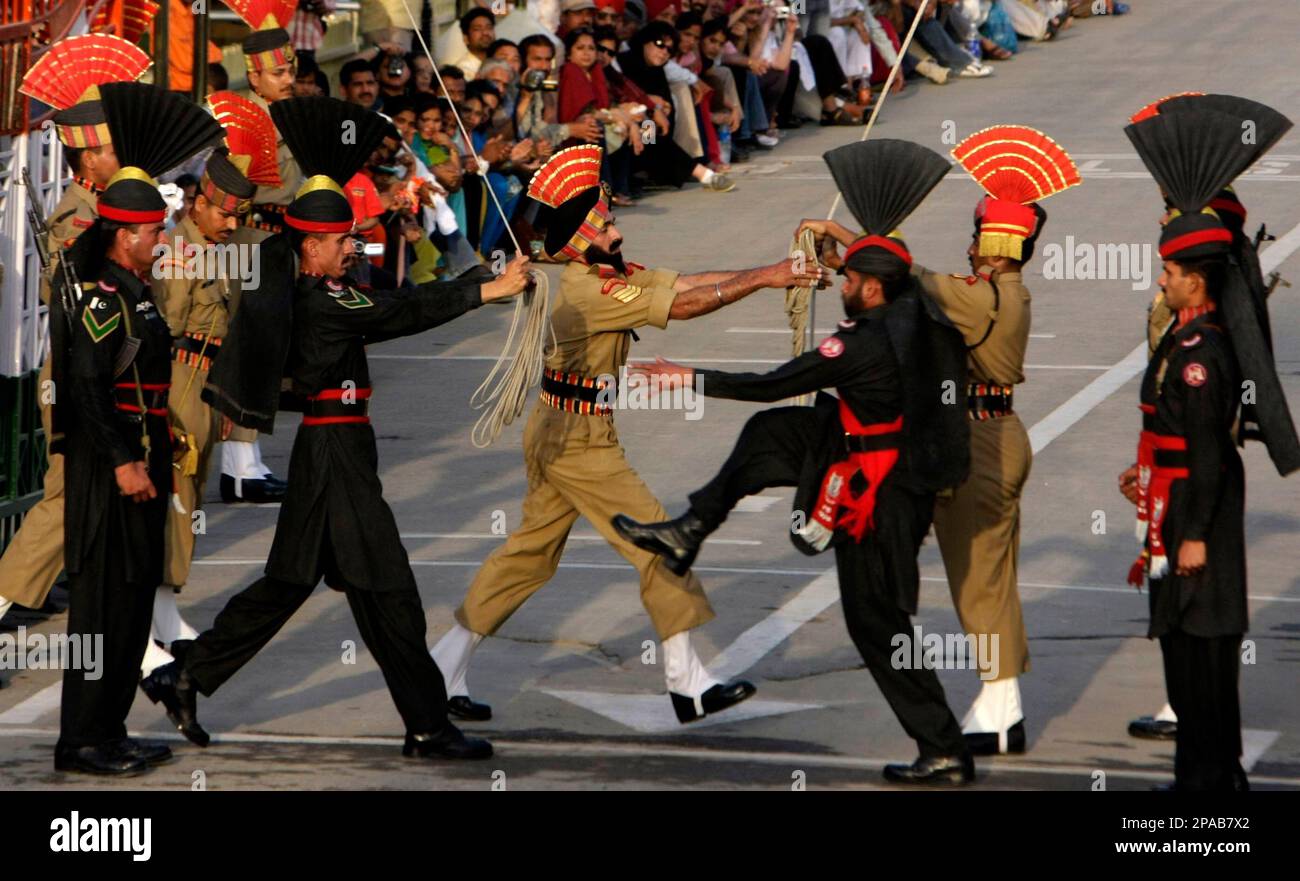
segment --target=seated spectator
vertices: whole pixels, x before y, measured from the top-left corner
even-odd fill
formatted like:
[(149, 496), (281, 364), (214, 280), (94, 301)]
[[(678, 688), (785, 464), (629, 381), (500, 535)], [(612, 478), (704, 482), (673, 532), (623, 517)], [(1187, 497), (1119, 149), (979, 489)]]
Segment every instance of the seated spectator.
[(343, 65), (338, 75), (342, 91), (342, 99), (369, 109), (374, 107), (377, 101), (379, 85), (372, 66), (372, 62), (362, 59), (352, 59)]
[(544, 144), (555, 146), (571, 138), (577, 138), (583, 142), (594, 143), (601, 137), (600, 128), (590, 116), (583, 116), (568, 123), (558, 123), (558, 81), (552, 76), (555, 51), (550, 41), (543, 36), (531, 36), (521, 42), (519, 49), (523, 56), (524, 71), (521, 75), (519, 92), (515, 114), (516, 130), (519, 137), (530, 139), (540, 147)]
[[(979, 62), (968, 50), (957, 43), (938, 20), (935, 3), (925, 3), (922, 20), (915, 33), (915, 41), (952, 75), (973, 78), (985, 77), (993, 73), (993, 68)], [(901, 8), (903, 27), (909, 29), (923, 0), (902, 0)]]
[[(609, 182), (612, 193), (612, 204), (628, 208), (636, 203), (632, 195), (631, 177), (633, 157), (640, 154), (644, 147), (641, 126), (646, 117), (646, 104), (622, 103), (611, 107), (604, 125), (605, 141), (605, 167), (602, 177)], [(616, 31), (611, 27), (598, 27), (594, 33), (596, 65), (605, 77), (611, 73), (610, 66), (616, 57), (619, 43)], [(613, 96), (606, 81), (606, 92)], [(615, 71), (612, 75), (622, 77)], [(584, 50), (579, 46), (579, 54)]]
[(310, 57), (306, 59), (300, 59), (297, 64), (293, 89), (294, 97), (306, 97), (328, 95), (328, 80), (313, 60)]
[(408, 85), (408, 92), (412, 94), (424, 93), (435, 94), (437, 90), (433, 64), (423, 51), (409, 53), (406, 58), (411, 75)]
[(405, 95), (411, 78), (411, 68), (407, 65), (404, 54), (393, 52), (377, 55), (373, 65), (379, 85), (378, 102), (372, 109), (382, 111), (387, 100)]
[(468, 79), (474, 77), (482, 63), (487, 57), (487, 49), (496, 40), (495, 27), (495, 17), (491, 11), (480, 6), (476, 6), (462, 15), (459, 21), (459, 29), (464, 40), (465, 52), (457, 58), (451, 59), (451, 63), (460, 68)]
[[(461, 120), (469, 133), (471, 142), (468, 149), (463, 149), (465, 170), (473, 173), (463, 179), (468, 225), (464, 228), (468, 238), (482, 256), (489, 257), (497, 248), (507, 244), (499, 241), (506, 228), (500, 214), (511, 217), (524, 189), (522, 182), (505, 168), (489, 171), (484, 179), (477, 173), (480, 160), (492, 168), (528, 158), (534, 146), (528, 140), (511, 145), (504, 135), (490, 135), (488, 129), (491, 112), (499, 98), (492, 84), (477, 80), (467, 87), (465, 100), (457, 107)], [(490, 188), (495, 197), (484, 192), (482, 181)]]
[(707, 189), (720, 192), (731, 191), (735, 185), (727, 178), (693, 159), (672, 138), (672, 112), (671, 93), (664, 67), (676, 51), (677, 35), (672, 26), (662, 22), (652, 22), (637, 32), (629, 42), (628, 50), (617, 57), (618, 68), (622, 75), (614, 86), (618, 102), (644, 103), (652, 111), (658, 136), (650, 139), (634, 162), (635, 167), (644, 171), (659, 182), (679, 187), (692, 178), (698, 181)]
[(620, 51), (626, 50), (628, 42), (635, 33), (647, 23), (647, 15), (644, 0), (624, 0), (624, 7), (622, 17), (617, 26), (617, 30), (620, 41)]
[(488, 59), (506, 61), (517, 78), (521, 72), (522, 66), (522, 60), (517, 43), (509, 40), (498, 38), (488, 49)]
[[(540, 9), (536, 9), (531, 1), (525, 9), (517, 8), (512, 0), (473, 0), (474, 5), (492, 12), (494, 16), (494, 30), (497, 40), (506, 40), (517, 45), (527, 37), (540, 34), (548, 38), (558, 52), (560, 40), (538, 16)], [(436, 57), (444, 63), (452, 63), (463, 56), (466, 50), (464, 36), (458, 26), (446, 29), (438, 39), (434, 52)], [(493, 57), (493, 46), (488, 46), (487, 57)], [(554, 0), (556, 7), (555, 14), (558, 22), (558, 0)]]
[(595, 0), (596, 6), (594, 13), (594, 24), (596, 28), (608, 27), (616, 31), (623, 17), (625, 6), (624, 0)]
[(493, 83), (501, 97), (501, 105), (492, 122), (493, 129), (497, 131), (508, 131), (514, 136), (514, 115), (518, 97), (518, 76), (507, 61), (490, 58), (481, 66), (477, 79)]
[(740, 120), (732, 141), (732, 161), (746, 161), (751, 151), (757, 149), (770, 149), (778, 143), (777, 137), (768, 134), (769, 124), (762, 97), (760, 80), (750, 67), (732, 66), (723, 61), (728, 52), (735, 53), (735, 47), (729, 43), (728, 17), (722, 16), (710, 19), (703, 25), (700, 46), (701, 76), (711, 83), (715, 90), (715, 111), (726, 109), (732, 120)]
[(446, 98), (453, 103), (458, 103), (464, 99), (466, 86), (466, 75), (462, 69), (454, 65), (446, 65), (438, 69), (438, 74), (444, 91), (441, 96)]
[(859, 103), (868, 104), (870, 81), (872, 73), (871, 33), (868, 18), (870, 14), (862, 0), (830, 0), (830, 26), (827, 37), (835, 51), (836, 56), (853, 92), (859, 96)]
[(570, 31), (580, 28), (592, 29), (595, 19), (594, 11), (595, 7), (594, 0), (561, 0), (560, 26), (556, 31), (556, 35), (563, 40)]

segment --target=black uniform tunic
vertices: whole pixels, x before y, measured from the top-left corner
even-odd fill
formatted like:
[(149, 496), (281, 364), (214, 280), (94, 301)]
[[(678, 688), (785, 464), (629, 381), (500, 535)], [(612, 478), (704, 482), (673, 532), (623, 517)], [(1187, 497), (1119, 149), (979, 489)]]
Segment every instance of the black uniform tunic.
[[(905, 443), (899, 461), (882, 481), (875, 500), (874, 527), (858, 542), (838, 531), (834, 542), (843, 609), (850, 635), (883, 694), (923, 757), (963, 755), (967, 749), (958, 724), (949, 707), (934, 670), (901, 668), (892, 663), (895, 634), (912, 634), (909, 615), (915, 613), (919, 589), (918, 550), (931, 525), (935, 494), (909, 486)], [(817, 348), (766, 374), (697, 371), (705, 395), (740, 400), (771, 402), (834, 387), (859, 423), (866, 425), (894, 422), (904, 410), (903, 381), (885, 321), (890, 306), (879, 306), (848, 318)], [(819, 394), (817, 406), (776, 408), (752, 416), (716, 478), (690, 497), (692, 510), (714, 529), (741, 497), (772, 486), (797, 486), (795, 512), (811, 512), (828, 466), (847, 457), (838, 406), (831, 396)], [(856, 496), (864, 487), (849, 485)]]
[[(1231, 342), (1217, 324), (1218, 315), (1210, 311), (1166, 332), (1147, 368), (1141, 391), (1142, 405), (1155, 410), (1144, 415), (1145, 430), (1185, 438), (1187, 477), (1173, 481), (1161, 534), (1168, 558), (1168, 572), (1150, 581), (1150, 636), (1160, 638), (1168, 698), (1179, 720), (1175, 756), (1176, 789), (1227, 791), (1249, 788), (1240, 764), (1241, 746), (1238, 677), (1241, 638), (1247, 627), (1244, 521), (1244, 472), (1231, 434), (1242, 384)], [(1193, 576), (1176, 574), (1179, 548), (1184, 540), (1206, 542), (1206, 567)]]
[[(408, 733), (437, 733), (447, 724), (445, 682), (427, 647), (424, 611), (394, 517), (382, 495), (374, 433), (368, 422), (304, 424), (296, 436), (290, 464), (289, 482), (265, 576), (230, 599), (209, 630), (199, 636), (185, 656), (184, 666), (203, 694), (209, 695), (257, 654), (305, 601), (323, 575), (328, 585), (345, 593), (363, 639), (378, 664)], [(334, 279), (303, 275), (298, 279), (286, 370), (294, 393), (307, 399), (329, 389), (344, 389), (361, 402), (371, 387), (364, 345), (432, 328), (482, 305), (478, 283), (436, 282), (401, 291), (358, 291)]]
[[(374, 432), (369, 424), (302, 425), (296, 437), (289, 466), (289, 484), (266, 569), (268, 575), (294, 584), (314, 585), (324, 573), (332, 587), (341, 581), (360, 589), (377, 591), (414, 590), (415, 583), (393, 514), (382, 497)], [(360, 292), (325, 277), (302, 275), (299, 280), (286, 373), (296, 394), (307, 397), (329, 388), (370, 389), (365, 345), (420, 332), (442, 324), (482, 305), (478, 283), (437, 282), (408, 290)], [(326, 572), (325, 545), (329, 544), (337, 573)]]
[[(1166, 576), (1150, 582), (1150, 637), (1155, 638), (1177, 629), (1200, 638), (1239, 634), (1247, 630), (1246, 579), (1244, 523), (1244, 470), (1231, 433), (1242, 386), (1230, 341), (1217, 324), (1217, 314), (1211, 311), (1167, 332), (1148, 365), (1141, 388), (1141, 403), (1155, 407), (1155, 412), (1144, 416), (1144, 428), (1159, 434), (1186, 438), (1188, 477), (1173, 482), (1161, 536), (1170, 561)], [(1189, 577), (1176, 575), (1178, 549), (1184, 540), (1207, 542), (1207, 564), (1201, 572)]]
[[(135, 387), (137, 377), (142, 386), (166, 386), (170, 381), (171, 336), (145, 282), (124, 268), (109, 262), (95, 280), (83, 281), (82, 304), (72, 331), (65, 372), (72, 407), (66, 409), (65, 565), (69, 576), (70, 600), (67, 633), (85, 638), (103, 633), (102, 668), (97, 679), (87, 678), (80, 669), (64, 671), (60, 747), (96, 746), (122, 738), (150, 628), (153, 599), (162, 574), (166, 512), (172, 487), (172, 461), (165, 390), (142, 389), (146, 413), (140, 413)], [(148, 470), (157, 494), (151, 501), (137, 502), (120, 494), (114, 468), (146, 458), (142, 430), (149, 439)], [(115, 377), (118, 359), (129, 335), (140, 343), (131, 365)]]

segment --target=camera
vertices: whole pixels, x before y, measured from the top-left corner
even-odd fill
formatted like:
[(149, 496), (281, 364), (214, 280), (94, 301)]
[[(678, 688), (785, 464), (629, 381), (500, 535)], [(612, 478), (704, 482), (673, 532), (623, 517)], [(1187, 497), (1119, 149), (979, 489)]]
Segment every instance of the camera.
[(558, 89), (558, 81), (548, 78), (546, 70), (530, 69), (523, 74), (520, 83), (520, 88), (525, 91), (554, 91)]
[(394, 79), (399, 78), (405, 73), (405, 62), (401, 55), (393, 55), (388, 57), (387, 66), (387, 75)]

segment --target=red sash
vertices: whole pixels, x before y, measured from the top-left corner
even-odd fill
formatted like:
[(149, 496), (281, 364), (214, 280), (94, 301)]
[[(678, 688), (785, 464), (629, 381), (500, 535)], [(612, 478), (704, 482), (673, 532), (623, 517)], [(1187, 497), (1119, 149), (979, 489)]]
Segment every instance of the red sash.
[[(1128, 583), (1141, 587), (1144, 572), (1151, 579), (1163, 578), (1168, 572), (1167, 552), (1162, 539), (1162, 525), (1168, 510), (1171, 487), (1175, 480), (1187, 478), (1189, 474), (1188, 468), (1157, 465), (1157, 451), (1186, 451), (1187, 443), (1184, 437), (1157, 434), (1143, 429), (1140, 436), (1137, 456), (1138, 476), (1138, 502), (1135, 535), (1144, 549), (1129, 571)], [(1143, 404), (1140, 408), (1147, 414), (1154, 413), (1155, 406)]]
[[(809, 522), (800, 532), (809, 545), (822, 551), (830, 542), (836, 528), (841, 528), (856, 541), (860, 541), (868, 531), (874, 529), (874, 511), (878, 489), (899, 458), (898, 438), (892, 438), (893, 446), (885, 439), (878, 449), (851, 452), (847, 458), (828, 468)], [(844, 401), (839, 401), (839, 413), (846, 440), (853, 437), (880, 437), (902, 434), (903, 415), (891, 422), (864, 425), (858, 421)], [(860, 472), (865, 477), (867, 485), (861, 495), (854, 497), (849, 488), (853, 477)]]

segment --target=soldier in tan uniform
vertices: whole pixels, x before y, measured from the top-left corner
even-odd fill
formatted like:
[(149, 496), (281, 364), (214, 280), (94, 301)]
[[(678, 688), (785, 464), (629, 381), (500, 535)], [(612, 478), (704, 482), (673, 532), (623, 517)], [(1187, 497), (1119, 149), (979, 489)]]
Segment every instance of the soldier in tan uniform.
[[(935, 508), (934, 525), (956, 609), (964, 631), (991, 643), (980, 655), (993, 657), (993, 664), (979, 670), (983, 686), (961, 724), (972, 752), (977, 755), (1025, 751), (1025, 733), (1017, 678), (1030, 669), (1028, 645), (1018, 591), (1017, 571), (1020, 527), (1020, 499), (1033, 459), (1027, 431), (1013, 408), (1013, 388), (1024, 381), (1024, 359), (1030, 330), (1031, 298), (1020, 274), (1047, 217), (1038, 203), (1021, 204), (1023, 180), (1033, 179), (1040, 199), (1080, 181), (1071, 159), (1046, 136), (1020, 126), (996, 126), (971, 136), (951, 152), (990, 193), (976, 207), (974, 236), (967, 252), (972, 275), (941, 275), (914, 263), (911, 270), (924, 290), (963, 334), (968, 349), (968, 404), (971, 422), (970, 477), (949, 495), (941, 494)], [(846, 246), (856, 237), (834, 222), (806, 221), (801, 225), (819, 235), (827, 233)]]
[[(74, 178), (50, 216), (48, 246), (53, 270), (60, 253), (94, 222), (99, 194), (119, 168), (96, 87), (86, 89), (75, 103), (59, 102), (51, 92), (67, 85), (54, 71), (59, 62), (91, 69), (86, 62), (107, 39), (113, 46), (126, 41), (104, 35), (89, 35), (95, 38), (72, 38), (53, 45), (25, 77), (20, 90), (62, 109), (54, 117), (55, 128), (63, 149), (64, 159)], [(42, 424), (47, 442), (48, 464), (43, 480), (43, 497), (27, 514), (0, 561), (0, 619), (14, 602), (30, 608), (42, 606), (64, 566), (64, 456), (48, 449), (56, 439), (51, 419), (50, 394), (59, 392), (52, 384), (51, 366), (47, 357), (38, 375)], [(147, 68), (148, 58), (127, 44), (127, 50), (118, 52), (123, 67), (98, 66), (93, 75), (99, 83), (138, 76)], [(52, 270), (40, 279), (40, 298), (45, 305), (50, 302)]]
[[(242, 44), (252, 102), (269, 114), (270, 104), (293, 96), (296, 58), (288, 32), (284, 29), (296, 8), (296, 0), (281, 0), (278, 6), (254, 0), (233, 0), (227, 5), (254, 29)], [(262, 461), (257, 431), (235, 426), (222, 444), (220, 490), (223, 501), (275, 502), (283, 500), (287, 484), (274, 476)], [(303, 182), (302, 173), (287, 144), (277, 131), (276, 138), (276, 158), (279, 174), (278, 185), (257, 185), (251, 209), (243, 215), (242, 226), (232, 236), (232, 243), (254, 243), (283, 230), (283, 214)]]
[(694, 573), (675, 576), (652, 553), (636, 547), (613, 531), (610, 520), (621, 511), (645, 523), (667, 519), (664, 509), (627, 462), (613, 421), (614, 379), (625, 365), (635, 329), (649, 324), (663, 329), (671, 319), (682, 320), (711, 312), (764, 287), (781, 288), (820, 280), (820, 268), (796, 275), (790, 261), (752, 270), (682, 275), (672, 270), (651, 270), (623, 261), (619, 234), (599, 182), (600, 148), (584, 145), (558, 152), (534, 175), (528, 195), (554, 208), (545, 246), (549, 255), (566, 262), (551, 319), (558, 345), (546, 362), (541, 394), (525, 428), (524, 449), (529, 488), (523, 503), (522, 522), (481, 567), (456, 615), (457, 623), (432, 650), (446, 678), (450, 713), (464, 719), (490, 719), (490, 707), (470, 701), (466, 679), (471, 654), (483, 636), (491, 635), (536, 591), (553, 577), (572, 526), (581, 515), (639, 572), (641, 598), (664, 648), (665, 675), (674, 709), (682, 723), (719, 711), (749, 697), (755, 689), (747, 682), (720, 683), (711, 678), (691, 646), (689, 631), (710, 621), (714, 614)]
[(192, 209), (164, 241), (168, 248), (154, 283), (155, 293), (173, 340), (169, 409), (177, 444), (187, 450), (174, 469), (175, 494), (169, 507), (162, 583), (157, 589), (151, 638), (141, 670), (144, 676), (173, 659), (168, 649), (174, 641), (195, 639), (197, 632), (181, 617), (174, 597), (188, 581), (196, 537), (196, 512), (200, 512), (213, 447), (229, 430), (217, 412), (200, 398), (212, 361), (219, 355), (239, 289), (239, 274), (248, 267), (238, 254), (226, 247), (242, 216), (249, 210), (255, 187), (243, 173), (252, 157), (232, 156), (224, 146), (209, 156)]

